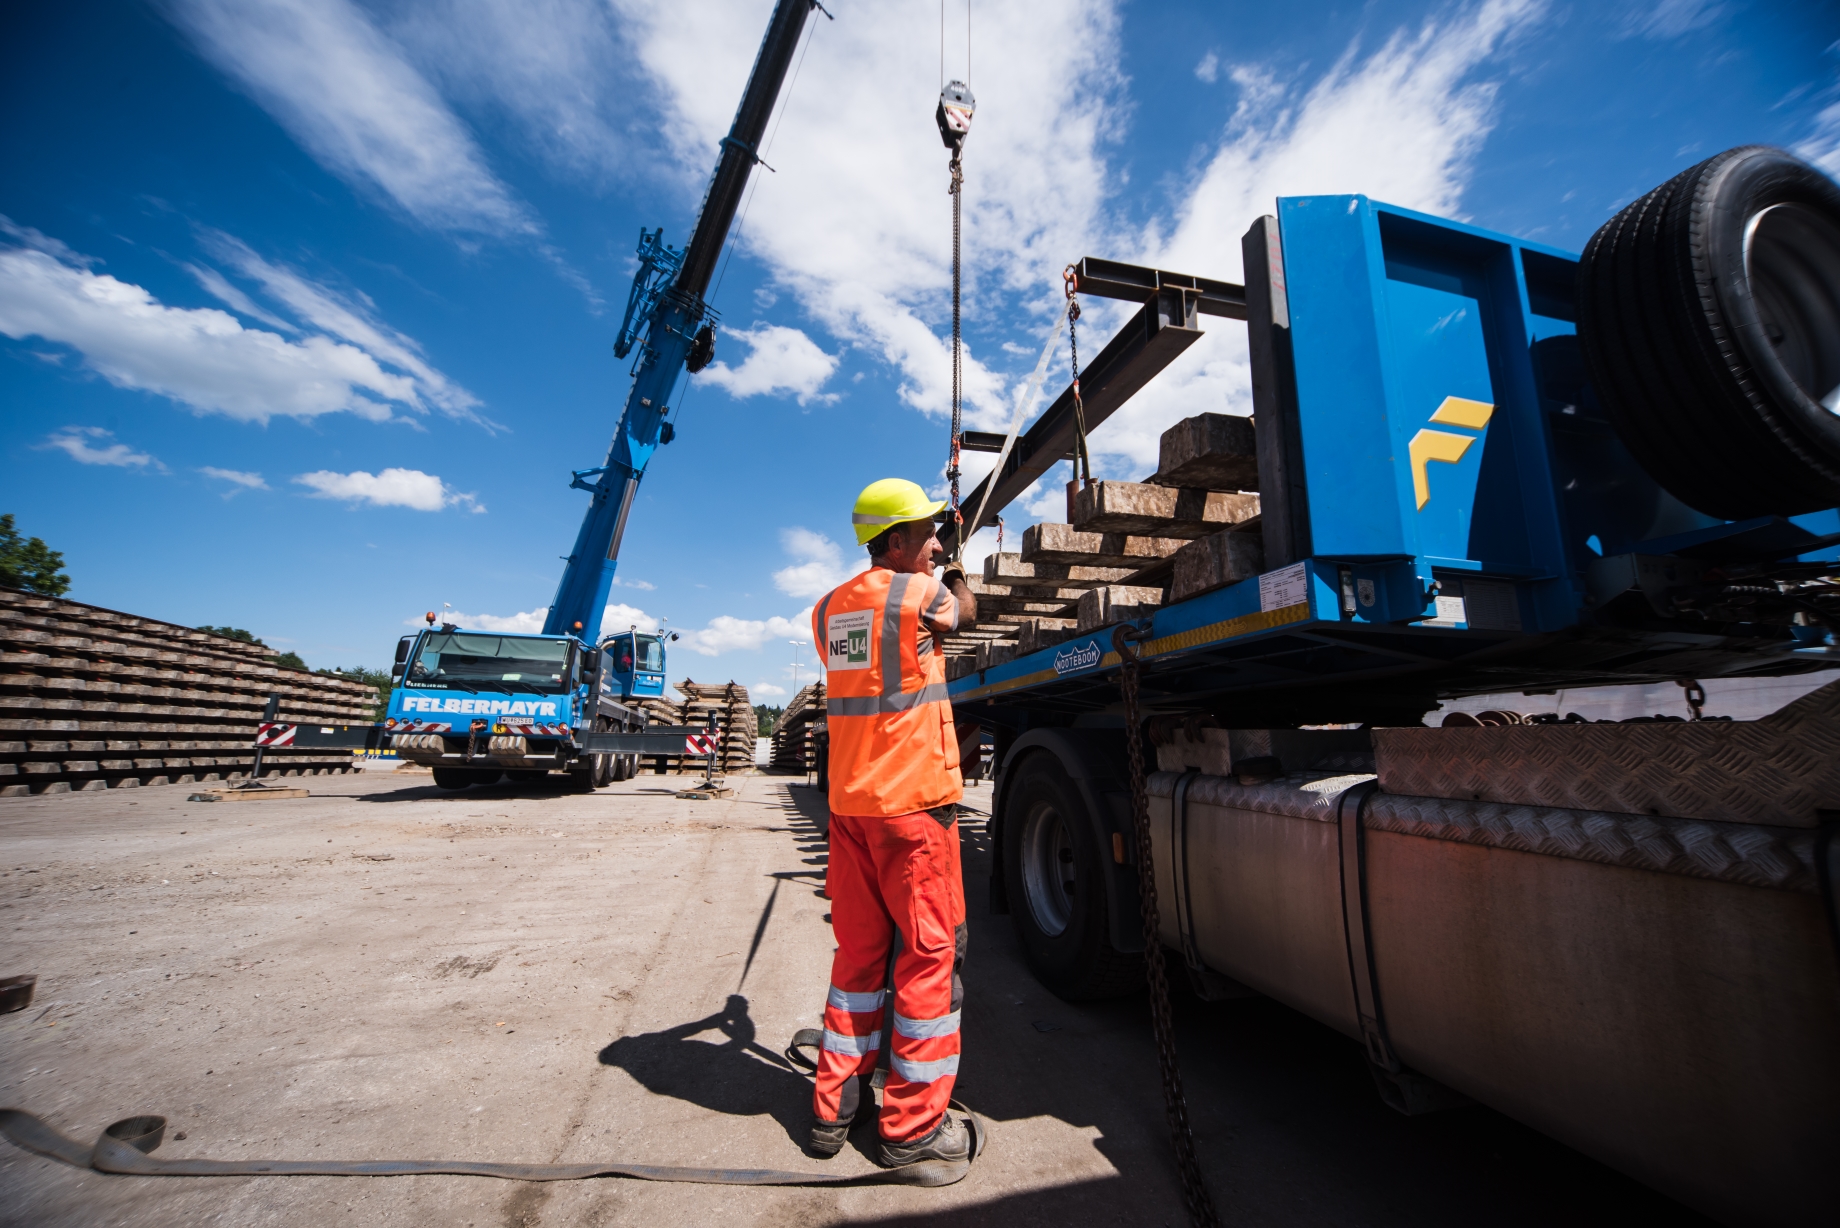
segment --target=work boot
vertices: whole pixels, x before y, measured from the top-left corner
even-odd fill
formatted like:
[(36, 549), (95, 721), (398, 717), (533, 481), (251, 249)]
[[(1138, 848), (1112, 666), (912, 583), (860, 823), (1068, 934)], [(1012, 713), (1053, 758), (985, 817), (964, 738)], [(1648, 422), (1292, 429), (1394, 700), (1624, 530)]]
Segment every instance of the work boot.
[(828, 1121), (815, 1116), (811, 1127), (809, 1145), (812, 1153), (821, 1158), (835, 1157), (845, 1144), (852, 1124), (862, 1100), (861, 1077), (851, 1077), (845, 1081), (840, 1090), (839, 1117), (837, 1121)]
[(971, 1141), (967, 1126), (947, 1112), (932, 1132), (910, 1142), (896, 1143), (881, 1139), (880, 1163), (883, 1167), (898, 1168), (929, 1160), (961, 1163), (969, 1161)]
[(809, 1147), (812, 1153), (821, 1158), (834, 1157), (845, 1145), (851, 1125), (851, 1120), (829, 1122), (814, 1117), (810, 1132)]

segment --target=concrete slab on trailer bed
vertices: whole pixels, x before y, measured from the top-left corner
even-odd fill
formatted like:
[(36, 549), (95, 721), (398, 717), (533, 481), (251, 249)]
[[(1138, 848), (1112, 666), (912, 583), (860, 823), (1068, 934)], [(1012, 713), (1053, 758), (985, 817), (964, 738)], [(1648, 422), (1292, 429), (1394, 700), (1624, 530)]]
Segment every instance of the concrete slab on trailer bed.
[[(828, 1163), (801, 1155), (809, 1086), (775, 1056), (794, 1029), (819, 1022), (832, 945), (823, 898), (822, 800), (793, 776), (741, 777), (736, 798), (685, 808), (664, 780), (647, 775), (588, 796), (489, 788), (447, 794), (416, 773), (316, 780), (314, 797), (271, 809), (191, 803), (177, 786), (0, 800), (0, 974), (38, 974), (33, 1008), (0, 1018), (0, 1103), (31, 1109), (80, 1139), (129, 1114), (162, 1113), (171, 1120), (160, 1156), (238, 1158), (467, 1158), (556, 1162), (613, 1158), (664, 1163), (868, 1171), (867, 1134)], [(963, 829), (971, 930), (961, 1094), (994, 1122), (992, 1149), (963, 1183), (946, 1189), (756, 1190), (606, 1180), (538, 1185), (473, 1178), (127, 1178), (84, 1172), (0, 1144), (7, 1224), (464, 1224), (755, 1223), (1180, 1224), (1185, 1217), (1171, 1164), (1144, 998), (1071, 1006), (1048, 995), (1024, 971), (1010, 923), (983, 908), (988, 856), (980, 817)], [(1701, 1223), (1679, 1206), (1486, 1109), (1408, 1120), (1379, 1105), (1356, 1045), (1267, 1000), (1206, 1004), (1183, 997), (1175, 1007), (1187, 1094), (1209, 1180), (1225, 1219), (1241, 1224), (1554, 1224), (1580, 1211), (1637, 1222)], [(967, 801), (988, 811), (991, 787), (978, 785)]]

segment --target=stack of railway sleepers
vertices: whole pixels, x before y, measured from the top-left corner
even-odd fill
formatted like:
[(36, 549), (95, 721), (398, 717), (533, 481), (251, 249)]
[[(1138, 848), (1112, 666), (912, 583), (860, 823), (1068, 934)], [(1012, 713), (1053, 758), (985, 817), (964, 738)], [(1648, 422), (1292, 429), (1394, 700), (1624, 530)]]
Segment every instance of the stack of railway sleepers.
[[(0, 589), (0, 797), (244, 778), (252, 767), (254, 734), (269, 696), (280, 696), (279, 720), (299, 724), (348, 725), (371, 723), (375, 688), (342, 678), (271, 665), (272, 649), (79, 602)], [(351, 771), (355, 762), (350, 752), (276, 747), (264, 751), (263, 775), (297, 776)]]
[(825, 717), (825, 686), (819, 681), (801, 688), (775, 722), (771, 736), (772, 747), (771, 762), (772, 767), (808, 771), (816, 768), (816, 750), (812, 736), (812, 725)]
[(1167, 601), (1184, 599), (1258, 574), (1263, 564), (1254, 426), (1248, 418), (1204, 413), (1178, 423), (1161, 436), (1158, 472), (1141, 483), (1096, 481), (1075, 492), (1071, 524), (1041, 523), (1024, 531), (1021, 552), (992, 554), (971, 586), (978, 599), (978, 621), (946, 638), (948, 681), (1070, 638), (1150, 614)]
[[(754, 741), (757, 724), (746, 688), (732, 681), (725, 684), (700, 684), (687, 678), (677, 685), (677, 690), (685, 697), (681, 711), (681, 724), (706, 727), (712, 712), (723, 734), (720, 752), (717, 757), (717, 772), (733, 774), (751, 771), (754, 761)], [(704, 770), (705, 762), (701, 757), (685, 756), (680, 769), (685, 773)]]
[[(659, 697), (635, 697), (629, 704), (646, 712), (649, 725), (677, 725), (682, 723), (682, 702)], [(665, 774), (680, 770), (684, 758), (680, 755), (647, 755), (643, 759), (644, 768), (656, 774)]]

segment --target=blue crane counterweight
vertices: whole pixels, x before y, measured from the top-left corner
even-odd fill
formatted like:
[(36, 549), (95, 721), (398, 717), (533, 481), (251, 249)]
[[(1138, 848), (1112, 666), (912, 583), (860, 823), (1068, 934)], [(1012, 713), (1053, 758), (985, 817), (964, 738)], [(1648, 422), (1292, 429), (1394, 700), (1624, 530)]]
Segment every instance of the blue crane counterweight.
[(637, 490), (653, 452), (674, 433), (665, 418), (682, 369), (700, 370), (713, 353), (713, 333), (705, 293), (758, 154), (758, 147), (787, 73), (814, 0), (778, 0), (728, 137), (723, 139), (717, 165), (689, 243), (681, 250), (664, 245), (661, 230), (640, 233), (639, 266), (614, 352), (621, 357), (637, 348), (629, 394), (603, 467), (575, 472), (572, 486), (589, 491), (591, 500), (546, 618), (544, 635), (571, 634), (590, 644), (596, 640), (616, 569), (621, 541)]

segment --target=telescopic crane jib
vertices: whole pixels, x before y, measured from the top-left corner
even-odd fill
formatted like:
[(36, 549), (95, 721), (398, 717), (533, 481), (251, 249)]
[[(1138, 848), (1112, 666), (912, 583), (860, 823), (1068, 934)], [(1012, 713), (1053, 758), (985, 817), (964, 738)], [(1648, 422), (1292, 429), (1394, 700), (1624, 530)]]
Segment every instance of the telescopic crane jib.
[(638, 487), (654, 450), (676, 434), (666, 416), (681, 370), (700, 371), (713, 358), (715, 338), (713, 315), (703, 298), (759, 153), (759, 147), (811, 10), (823, 8), (814, 0), (778, 0), (730, 131), (722, 141), (717, 165), (691, 238), (682, 250), (664, 244), (662, 229), (640, 232), (638, 269), (614, 349), (619, 358), (635, 352), (632, 385), (603, 467), (575, 472), (571, 486), (588, 491), (592, 497), (545, 622), (543, 635), (572, 634), (589, 643), (595, 642), (616, 569), (620, 544)]

